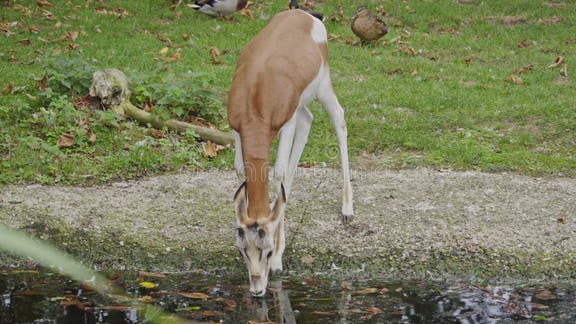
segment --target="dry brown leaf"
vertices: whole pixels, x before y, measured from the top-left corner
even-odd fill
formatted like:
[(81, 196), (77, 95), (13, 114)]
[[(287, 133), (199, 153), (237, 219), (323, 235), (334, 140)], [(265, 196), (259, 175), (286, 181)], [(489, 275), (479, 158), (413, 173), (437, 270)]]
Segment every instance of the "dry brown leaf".
[(43, 7), (52, 7), (55, 6), (51, 3), (45, 0), (37, 0), (36, 2), (38, 6)]
[(215, 47), (211, 47), (210, 52), (211, 58), (214, 64), (219, 64), (223, 63), (220, 61), (220, 51)]
[(69, 133), (64, 133), (60, 135), (57, 141), (57, 145), (62, 148), (66, 148), (71, 147), (74, 145), (75, 141), (74, 135)]
[(91, 130), (89, 130), (89, 137), (88, 141), (93, 144), (94, 143), (96, 142), (96, 134)]
[(557, 56), (554, 62), (548, 66), (548, 68), (552, 68), (560, 66), (564, 61), (564, 58), (561, 56)]
[(75, 41), (77, 38), (79, 34), (77, 31), (71, 31), (60, 37), (56, 39), (49, 41), (49, 42), (53, 43), (67, 41), (72, 40), (70, 41)]
[(522, 85), (523, 83), (523, 79), (515, 75), (510, 75), (506, 80), (510, 81), (517, 85)]
[(253, 17), (252, 10), (247, 8), (244, 8), (239, 11), (240, 14), (249, 18), (253, 19)]
[(355, 291), (355, 293), (360, 294), (376, 294), (380, 292), (380, 289), (376, 288), (366, 288), (361, 290)]
[(521, 41), (518, 45), (518, 48), (525, 48), (529, 46), (529, 43), (525, 40)]
[(535, 297), (541, 300), (552, 300), (557, 298), (553, 293), (546, 289), (543, 289), (536, 294)]
[(519, 74), (525, 73), (533, 69), (533, 64), (529, 64), (525, 66), (520, 69), (517, 70), (516, 73)]
[(171, 62), (175, 62), (179, 60), (180, 60), (181, 56), (181, 52), (180, 51), (176, 51), (172, 56), (166, 58), (166, 62), (171, 63)]
[(209, 141), (202, 143), (203, 155), (203, 156), (209, 158), (213, 158), (217, 156), (218, 154), (218, 150), (217, 145), (210, 141)]
[(23, 39), (16, 42), (19, 45), (31, 45), (32, 43), (30, 39)]
[(384, 312), (380, 309), (376, 307), (370, 306), (372, 307), (366, 307), (363, 309), (371, 314), (375, 315), (383, 313)]
[(160, 130), (158, 130), (154, 128), (152, 128), (151, 131), (151, 135), (155, 138), (159, 139), (165, 137), (165, 134)]
[(7, 95), (11, 93), (13, 91), (14, 87), (14, 84), (11, 80), (6, 87), (0, 91), (0, 94), (3, 95)]
[(43, 91), (47, 89), (48, 89), (48, 75), (45, 73), (43, 77), (40, 79), (34, 79), (35, 82), (38, 89), (38, 90)]
[(208, 295), (204, 293), (190, 292), (179, 292), (178, 294), (182, 296), (187, 298), (196, 299), (207, 300), (209, 296)]
[(410, 55), (415, 55), (417, 54), (416, 50), (411, 47), (403, 47), (396, 49), (396, 52), (401, 52), (406, 53)]
[(47, 10), (43, 10), (42, 14), (46, 20), (55, 20), (56, 18), (51, 12)]
[(142, 271), (138, 271), (138, 276), (144, 277), (150, 277), (163, 278), (167, 277), (167, 275), (163, 273), (152, 272)]
[(167, 47), (163, 47), (165, 48), (162, 48), (159, 52), (160, 55), (165, 56), (166, 56), (169, 50), (169, 48)]
[(313, 256), (306, 255), (301, 258), (301, 261), (303, 264), (310, 265), (314, 262), (315, 258), (311, 257)]

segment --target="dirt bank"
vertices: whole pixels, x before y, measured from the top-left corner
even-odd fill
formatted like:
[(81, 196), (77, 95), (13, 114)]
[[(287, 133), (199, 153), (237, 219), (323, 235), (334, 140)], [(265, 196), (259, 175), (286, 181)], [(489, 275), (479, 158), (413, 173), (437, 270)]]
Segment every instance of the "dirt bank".
[[(285, 268), (292, 270), (367, 272), (397, 278), (411, 276), (464, 276), (485, 279), (495, 278), (576, 279), (576, 178), (536, 178), (506, 174), (490, 174), (474, 172), (435, 171), (424, 169), (397, 171), (353, 171), (356, 219), (349, 227), (339, 224), (340, 194), (341, 187), (339, 170), (319, 168), (299, 169), (287, 210), (287, 250), (285, 254)], [(172, 270), (221, 267), (244, 270), (233, 247), (234, 221), (231, 198), (237, 184), (233, 172), (216, 171), (168, 175), (89, 188), (33, 185), (2, 187), (0, 194), (0, 222), (25, 230), (50, 241), (80, 258), (102, 267), (146, 268), (156, 270)], [(5, 257), (3, 264), (15, 261)]]

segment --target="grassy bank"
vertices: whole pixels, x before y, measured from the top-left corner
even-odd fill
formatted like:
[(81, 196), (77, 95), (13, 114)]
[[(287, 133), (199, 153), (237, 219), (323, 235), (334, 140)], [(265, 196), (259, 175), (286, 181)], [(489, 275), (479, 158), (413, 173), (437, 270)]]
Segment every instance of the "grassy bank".
[[(352, 160), (362, 165), (366, 154), (379, 156), (378, 167), (429, 167), (574, 176), (576, 171), (576, 108), (573, 103), (575, 89), (572, 63), (576, 60), (575, 11), (571, 3), (559, 1), (443, 1), (401, 1), (381, 3), (376, 1), (318, 1), (315, 8), (327, 16), (326, 26), (330, 35), (330, 57), (335, 88), (347, 113)], [(131, 2), (109, 0), (104, 2), (52, 1), (53, 6), (40, 7), (34, 2), (12, 0), (13, 6), (0, 5), (2, 21), (0, 49), (0, 183), (26, 182), (91, 184), (195, 168), (231, 168), (231, 150), (224, 150), (215, 158), (206, 158), (195, 134), (178, 135), (165, 130), (160, 133), (103, 111), (83, 108), (92, 71), (113, 66), (125, 71), (132, 81), (134, 103), (162, 116), (206, 122), (228, 131), (223, 104), (239, 51), (273, 14), (285, 8), (287, 4), (281, 1), (255, 1), (244, 14), (236, 14), (230, 22), (205, 17), (184, 6), (171, 8), (172, 2), (159, 0)], [(362, 4), (383, 15), (392, 30), (380, 43), (359, 47), (348, 25), (356, 7)], [(327, 116), (314, 104), (315, 122), (303, 160), (310, 163), (337, 162), (336, 141)], [(74, 139), (72, 146), (58, 141), (63, 136)]]

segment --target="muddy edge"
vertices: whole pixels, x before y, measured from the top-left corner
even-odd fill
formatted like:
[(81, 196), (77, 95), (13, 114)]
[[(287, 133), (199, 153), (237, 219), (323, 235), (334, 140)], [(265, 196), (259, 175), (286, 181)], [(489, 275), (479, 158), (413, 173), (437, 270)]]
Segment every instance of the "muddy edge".
[[(561, 279), (573, 281), (576, 277), (576, 178), (537, 178), (515, 175), (430, 170), (426, 169), (404, 170), (352, 171), (355, 200), (355, 218), (350, 226), (340, 225), (341, 181), (339, 170), (327, 168), (300, 168), (286, 210), (287, 247), (284, 257), (285, 268), (292, 272), (365, 273), (398, 279), (409, 277), (437, 277), (458, 276), (481, 279), (503, 278), (544, 280)], [(92, 187), (76, 187), (29, 185), (7, 185), (0, 189), (0, 221), (12, 227), (22, 229), (54, 244), (82, 260), (101, 268), (141, 269), (163, 271), (216, 268), (243, 271), (243, 267), (233, 246), (235, 223), (231, 197), (237, 185), (234, 173), (229, 171), (182, 173)], [(27, 263), (4, 255), (0, 266)]]

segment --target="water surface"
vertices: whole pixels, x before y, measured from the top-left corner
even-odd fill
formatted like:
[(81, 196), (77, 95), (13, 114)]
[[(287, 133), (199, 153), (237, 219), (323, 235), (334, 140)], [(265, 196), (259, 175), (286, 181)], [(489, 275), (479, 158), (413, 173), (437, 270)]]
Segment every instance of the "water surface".
[[(567, 323), (576, 323), (576, 287), (568, 285), (554, 285), (533, 287), (477, 286), (460, 283), (419, 281), (397, 282), (328, 277), (324, 275), (303, 278), (285, 277), (272, 281), (266, 297), (259, 299), (251, 298), (247, 292), (246, 278), (215, 273), (183, 273), (177, 274), (141, 273), (137, 274), (123, 273), (109, 275), (111, 284), (121, 288), (121, 293), (102, 296), (62, 276), (48, 272), (11, 270), (0, 272), (0, 323), (143, 323), (159, 317), (160, 311), (194, 322), (256, 323), (260, 322), (281, 323), (493, 323), (545, 321)], [(158, 306), (152, 309), (146, 305)]]

